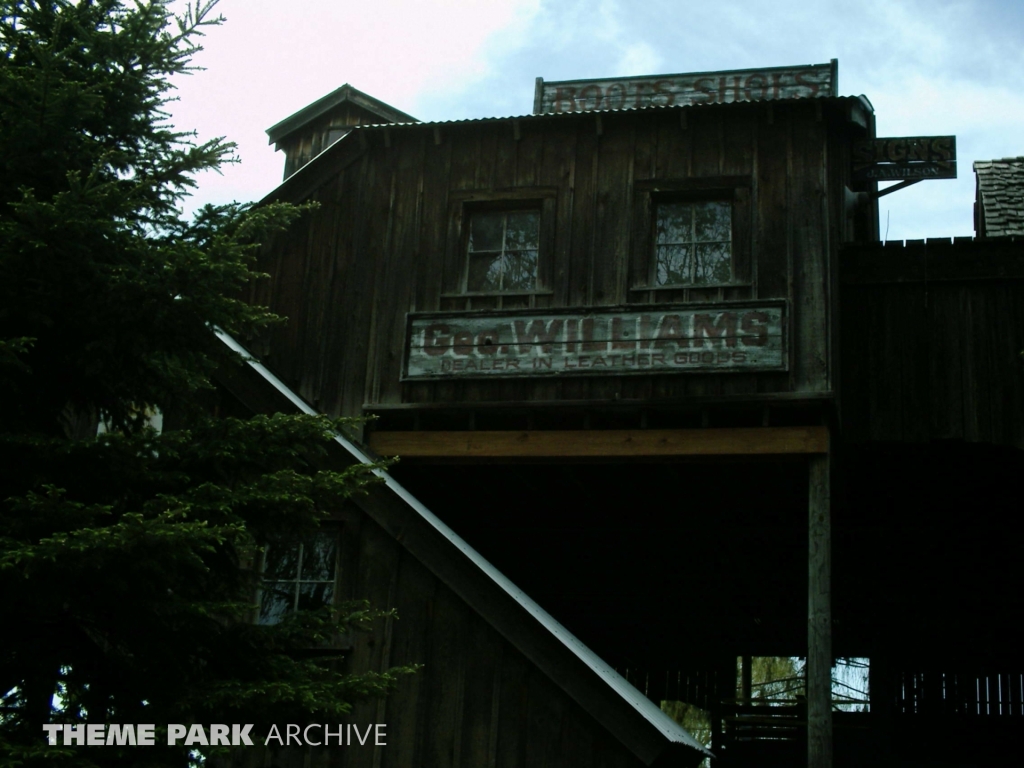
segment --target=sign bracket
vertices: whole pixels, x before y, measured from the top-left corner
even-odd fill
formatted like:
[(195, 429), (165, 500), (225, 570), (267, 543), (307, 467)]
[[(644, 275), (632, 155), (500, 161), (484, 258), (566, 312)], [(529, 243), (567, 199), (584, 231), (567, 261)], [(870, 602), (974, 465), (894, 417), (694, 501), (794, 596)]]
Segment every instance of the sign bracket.
[(917, 179), (912, 179), (903, 181), (876, 192), (872, 194), (872, 197), (876, 199), (889, 194), (900, 190), (924, 180), (919, 178)]

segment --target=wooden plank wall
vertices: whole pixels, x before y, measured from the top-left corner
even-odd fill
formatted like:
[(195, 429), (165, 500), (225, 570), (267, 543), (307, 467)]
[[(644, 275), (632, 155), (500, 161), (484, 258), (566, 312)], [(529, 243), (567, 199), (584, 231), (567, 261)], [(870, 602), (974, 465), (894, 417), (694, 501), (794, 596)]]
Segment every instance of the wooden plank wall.
[(379, 526), (363, 516), (358, 522), (345, 523), (341, 579), (349, 597), (366, 598), (374, 605), (396, 607), (399, 618), (377, 621), (372, 634), (357, 634), (348, 662), (352, 671), (375, 670), (412, 663), (425, 664), (417, 674), (405, 677), (385, 699), (357, 703), (347, 721), (355, 724), (387, 723), (387, 746), (273, 749), (262, 762), (284, 768), (305, 768), (312, 765), (336, 768), (446, 766), (513, 768), (589, 765), (613, 768), (639, 768), (642, 763)]
[(855, 441), (896, 441), (917, 442), (952, 439), (1024, 448), (1024, 367), (1020, 353), (1024, 350), (1024, 242), (1007, 240), (975, 241), (960, 238), (847, 248), (842, 254), (844, 323), (842, 340), (843, 422), (845, 438)]
[(329, 139), (329, 131), (334, 128), (386, 122), (382, 118), (363, 108), (351, 103), (342, 103), (326, 114), (303, 126), (301, 130), (289, 135), (278, 144), (278, 149), (284, 153), (285, 159), (284, 179), (286, 179), (327, 148)]
[[(661, 111), (362, 130), (344, 140), (353, 146), (330, 156), (340, 167), (312, 196), (321, 206), (269, 245), (261, 266), (272, 275), (272, 285), (253, 294), (291, 320), (262, 351), (271, 354), (273, 369), (320, 409), (339, 415), (360, 415), (363, 403), (568, 400), (661, 399), (784, 392), (820, 392), (832, 389), (829, 344), (830, 221), (836, 204), (827, 181), (829, 116), (818, 104), (734, 105), (678, 111)], [(406, 312), (497, 307), (497, 300), (457, 297), (464, 261), (458, 242), (459, 224), (450, 220), (462, 196), (474, 190), (555, 190), (553, 246), (542, 257), (543, 282), (551, 291), (516, 300), (503, 299), (501, 306), (606, 306), (631, 303), (789, 298), (792, 361), (789, 373), (629, 376), (532, 381), (400, 382)], [(734, 287), (665, 291), (635, 290), (629, 251), (649, 247), (647, 237), (632, 230), (638, 181), (740, 176), (750, 178), (745, 218), (735, 228), (752, 254), (749, 279)]]

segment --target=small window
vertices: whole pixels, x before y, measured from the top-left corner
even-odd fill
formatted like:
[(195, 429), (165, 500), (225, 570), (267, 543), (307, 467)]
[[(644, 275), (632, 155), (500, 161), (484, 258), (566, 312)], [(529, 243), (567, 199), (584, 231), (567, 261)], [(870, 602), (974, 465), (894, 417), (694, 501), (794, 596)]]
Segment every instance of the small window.
[(656, 204), (653, 276), (653, 286), (691, 286), (724, 284), (733, 282), (732, 236), (732, 203), (727, 201), (661, 201)]
[(541, 216), (539, 210), (509, 210), (505, 211), (474, 211), (470, 215), (467, 255), (466, 293), (494, 293), (527, 292), (536, 290), (537, 282)]
[(261, 591), (258, 623), (266, 625), (279, 623), (287, 614), (299, 610), (313, 610), (333, 603), (338, 542), (336, 534), (330, 531), (321, 531), (312, 536), (287, 543), (267, 545), (264, 554), (263, 581)]
[(327, 132), (324, 144), (324, 149), (329, 147), (352, 131), (352, 128), (348, 126), (343, 127), (331, 127)]

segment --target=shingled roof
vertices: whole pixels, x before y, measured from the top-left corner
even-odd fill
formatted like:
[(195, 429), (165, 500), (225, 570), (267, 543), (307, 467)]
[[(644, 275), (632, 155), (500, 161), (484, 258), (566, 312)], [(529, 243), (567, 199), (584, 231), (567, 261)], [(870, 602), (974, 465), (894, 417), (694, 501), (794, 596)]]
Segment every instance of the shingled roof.
[(974, 162), (977, 183), (975, 227), (978, 237), (994, 237), (1016, 235), (1024, 235), (1024, 156), (987, 161)]

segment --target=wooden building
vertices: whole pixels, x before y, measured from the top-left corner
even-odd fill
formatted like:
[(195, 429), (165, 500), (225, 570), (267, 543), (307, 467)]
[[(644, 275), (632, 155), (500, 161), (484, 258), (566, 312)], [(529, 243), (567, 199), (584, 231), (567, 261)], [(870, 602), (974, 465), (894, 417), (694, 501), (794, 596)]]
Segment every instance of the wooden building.
[(844, 546), (836, 545), (834, 596), (846, 608), (835, 633), (871, 650), (873, 731), (877, 744), (889, 754), (928, 765), (980, 765), (1014, 763), (1024, 741), (1024, 665), (1020, 657), (1024, 579), (1018, 566), (1017, 519), (1020, 513), (1020, 478), (1024, 476), (1024, 237), (1016, 224), (1024, 220), (1024, 176), (1012, 161), (978, 162), (977, 237), (884, 243), (854, 243), (841, 249), (842, 315), (849, 318), (841, 332), (843, 498), (835, 531), (846, 517)]
[(369, 124), (416, 122), (414, 118), (354, 88), (346, 84), (268, 129), (269, 142), (285, 154), (285, 178), (293, 174), (334, 143), (344, 137), (354, 126)]
[[(709, 751), (578, 640), (391, 477), (358, 496), (326, 531), (338, 536), (340, 555), (335, 576), (341, 599), (369, 599), (373, 605), (398, 608), (398, 617), (379, 621), (374, 634), (357, 634), (347, 643), (347, 661), (355, 671), (381, 670), (412, 663), (424, 667), (385, 699), (358, 702), (349, 721), (366, 730), (369, 724), (386, 725), (384, 744), (362, 747), (354, 742), (315, 749), (292, 746), (235, 754), (241, 765), (292, 768), (329, 765), (338, 767), (456, 765), (474, 766), (593, 765), (621, 768), (695, 766)], [(244, 367), (225, 366), (220, 381), (224, 409), (240, 417), (261, 413), (316, 413), (263, 365), (252, 359)], [(326, 462), (334, 470), (373, 460), (362, 449), (340, 434)], [(220, 332), (221, 341), (233, 351), (252, 358), (234, 339)]]
[[(287, 327), (245, 344), (302, 401), (327, 414), (377, 417), (351, 439), (380, 455), (404, 457), (392, 475), (450, 527), (656, 704), (680, 702), (705, 712), (716, 766), (981, 763), (1012, 743), (1020, 723), (1022, 666), (1013, 656), (1022, 582), (1010, 538), (995, 534), (1012, 507), (1021, 461), (1021, 369), (1010, 351), (1024, 349), (1018, 292), (1022, 261), (1019, 241), (878, 245), (877, 180), (903, 171), (907, 157), (940, 175), (956, 165), (949, 138), (900, 140), (900, 153), (865, 159), (863, 147), (876, 138), (873, 107), (865, 97), (840, 97), (835, 62), (826, 65), (602, 81), (538, 82), (534, 115), (433, 123), (388, 119), (356, 126), (296, 172), (291, 158), (284, 183), (266, 199), (319, 204), (266, 248), (260, 266), (271, 275), (250, 297), (290, 319)], [(785, 706), (759, 706), (750, 668), (757, 657), (806, 657), (806, 697)], [(831, 670), (834, 657), (870, 659), (871, 711), (833, 711)], [(408, 597), (410, 655), (442, 630)], [(462, 765), (450, 750), (395, 764)], [(382, 604), (394, 601), (382, 582), (358, 582)], [(298, 136), (306, 124), (297, 116), (281, 123)]]

